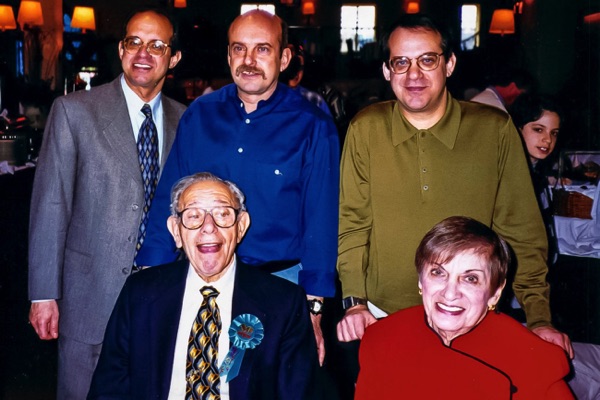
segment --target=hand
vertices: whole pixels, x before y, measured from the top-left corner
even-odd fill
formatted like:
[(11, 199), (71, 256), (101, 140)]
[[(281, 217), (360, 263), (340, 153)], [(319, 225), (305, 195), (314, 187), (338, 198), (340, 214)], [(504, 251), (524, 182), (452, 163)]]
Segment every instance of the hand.
[[(325, 345), (322, 331), (321, 326), (321, 320), (322, 314), (314, 315), (310, 313), (311, 320), (316, 341), (318, 353), (318, 358), (320, 366), (322, 366), (324, 361), (325, 355)], [(309, 301), (315, 299), (323, 302), (324, 298), (319, 296), (307, 295), (307, 300)]]
[(377, 321), (377, 320), (369, 311), (366, 305), (357, 305), (346, 310), (345, 316), (343, 318), (337, 325), (337, 335), (339, 341), (345, 342), (362, 339), (366, 328)]
[(29, 315), (29, 320), (40, 339), (45, 340), (58, 339), (58, 329), (59, 313), (57, 303), (54, 299), (49, 301), (35, 302), (31, 304)]
[(539, 336), (541, 338), (546, 341), (557, 345), (564, 349), (571, 359), (574, 357), (574, 352), (569, 337), (565, 334), (559, 331), (551, 326), (543, 326), (532, 329), (532, 332)]
[(318, 358), (320, 366), (323, 366), (325, 355), (325, 345), (322, 330), (320, 324), (322, 315), (313, 315), (311, 312), (311, 320), (313, 327), (315, 337), (317, 346), (318, 354)]

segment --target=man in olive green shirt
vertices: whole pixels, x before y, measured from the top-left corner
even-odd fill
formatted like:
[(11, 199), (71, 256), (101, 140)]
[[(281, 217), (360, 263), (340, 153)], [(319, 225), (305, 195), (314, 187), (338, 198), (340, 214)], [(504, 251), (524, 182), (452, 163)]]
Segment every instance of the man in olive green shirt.
[(419, 242), (429, 229), (444, 218), (455, 215), (469, 216), (487, 224), (510, 243), (517, 256), (518, 264), (513, 287), (515, 294), (525, 311), (529, 328), (541, 337), (562, 347), (572, 355), (572, 348), (568, 337), (551, 326), (546, 260), (547, 244), (545, 231), (532, 186), (524, 152), (518, 133), (507, 114), (496, 109), (479, 104), (455, 101), (447, 91), (445, 84), (455, 67), (456, 59), (448, 45), (447, 37), (431, 19), (417, 15), (404, 15), (387, 36), (383, 74), (390, 84), (398, 100), (375, 104), (361, 111), (350, 124), (342, 156), (341, 171), (338, 270), (341, 281), (346, 312), (337, 329), (340, 341), (360, 340), (366, 327), (376, 321), (373, 312), (389, 313), (420, 303), (414, 257)]

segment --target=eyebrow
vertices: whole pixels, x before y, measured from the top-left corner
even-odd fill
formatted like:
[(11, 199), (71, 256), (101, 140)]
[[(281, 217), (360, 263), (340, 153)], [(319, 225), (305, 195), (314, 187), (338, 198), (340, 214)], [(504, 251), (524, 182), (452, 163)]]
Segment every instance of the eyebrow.
[[(477, 272), (487, 273), (487, 271), (483, 269), (471, 269), (461, 272), (461, 274)], [(442, 264), (435, 262), (430, 264), (441, 268), (445, 270), (446, 272), (446, 270)]]
[[(273, 48), (273, 45), (268, 42), (263, 42), (259, 43), (255, 43), (254, 47), (265, 46)], [(233, 42), (229, 45), (231, 46), (236, 45), (240, 45), (248, 48), (249, 46), (250, 48), (249, 44), (244, 43), (240, 42)]]

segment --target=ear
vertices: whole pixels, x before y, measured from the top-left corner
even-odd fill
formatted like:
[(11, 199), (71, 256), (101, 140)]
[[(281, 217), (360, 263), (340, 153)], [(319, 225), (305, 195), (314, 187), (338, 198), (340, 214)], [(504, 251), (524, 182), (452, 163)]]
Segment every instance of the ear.
[(488, 301), (488, 306), (494, 305), (498, 305), (497, 304), (501, 296), (503, 290), (506, 284), (506, 279), (498, 288), (494, 294)]
[(420, 279), (419, 277), (418, 283), (418, 287), (421, 291), (422, 289), (422, 284)]
[(174, 216), (170, 216), (167, 221), (167, 227), (173, 238), (176, 244), (177, 249), (182, 247), (182, 241), (180, 233), (179, 228), (178, 218)]
[(227, 49), (227, 58), (228, 66), (231, 67), (231, 60), (230, 51), (230, 47), (228, 44)]
[(446, 76), (447, 78), (451, 76), (455, 68), (456, 64), (456, 57), (454, 53), (452, 53), (450, 57), (448, 59), (446, 63)]
[(382, 69), (383, 75), (386, 81), (390, 81), (391, 77), (391, 71), (389, 70), (386, 62), (383, 62), (382, 65)]
[(248, 229), (250, 224), (250, 216), (246, 211), (242, 211), (238, 217), (237, 227), (238, 231), (237, 243), (240, 243)]
[(173, 69), (178, 63), (181, 59), (182, 55), (180, 51), (177, 51), (175, 54), (170, 57), (169, 64), (169, 69)]
[(291, 50), (287, 47), (286, 47), (282, 52), (280, 68), (280, 72), (281, 72), (286, 69), (289, 64), (291, 60), (292, 56)]

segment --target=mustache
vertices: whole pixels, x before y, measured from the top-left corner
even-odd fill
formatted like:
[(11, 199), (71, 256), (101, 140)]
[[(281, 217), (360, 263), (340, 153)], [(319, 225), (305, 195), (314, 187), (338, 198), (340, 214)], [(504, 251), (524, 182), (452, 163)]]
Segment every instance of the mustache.
[(245, 65), (241, 65), (237, 67), (235, 72), (236, 76), (239, 76), (240, 74), (245, 72), (257, 74), (261, 75), (265, 81), (266, 77), (265, 72), (260, 69)]

